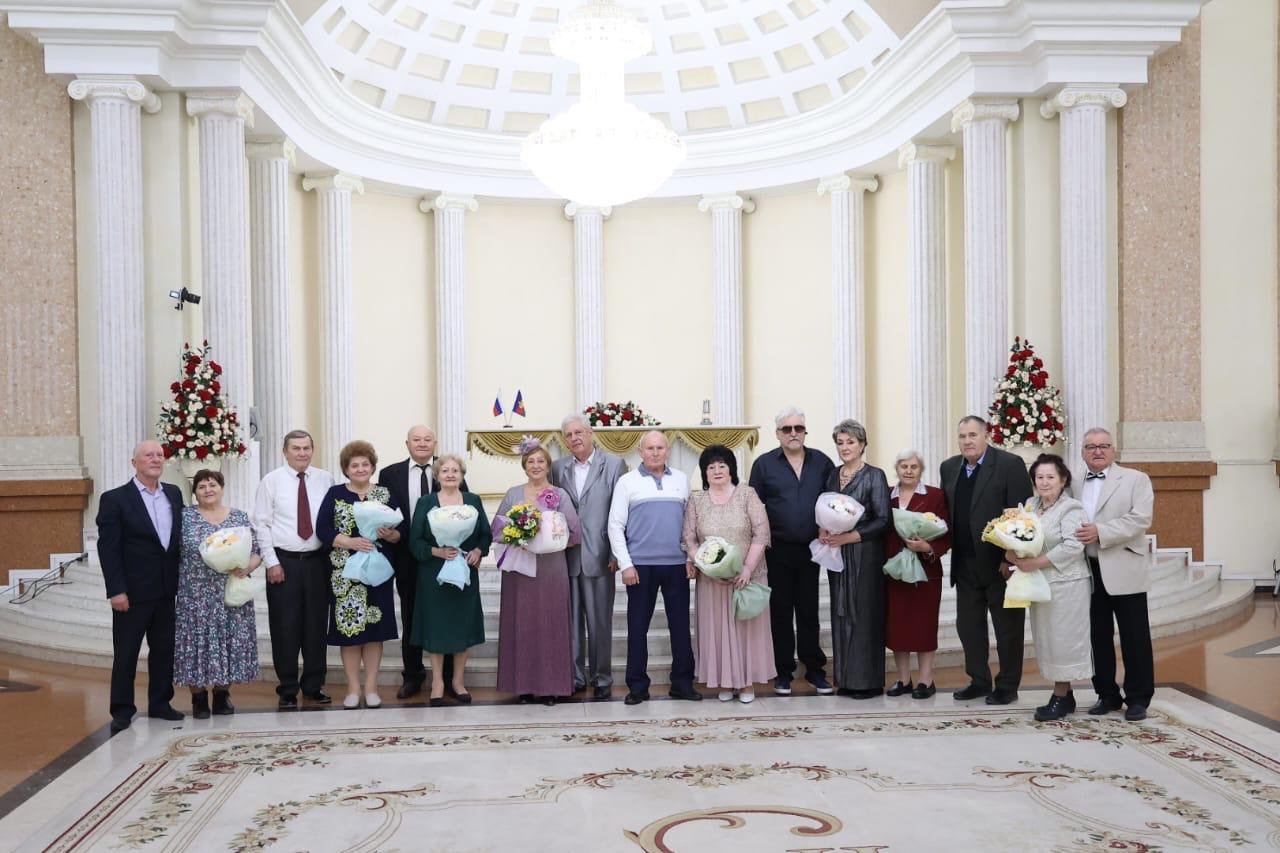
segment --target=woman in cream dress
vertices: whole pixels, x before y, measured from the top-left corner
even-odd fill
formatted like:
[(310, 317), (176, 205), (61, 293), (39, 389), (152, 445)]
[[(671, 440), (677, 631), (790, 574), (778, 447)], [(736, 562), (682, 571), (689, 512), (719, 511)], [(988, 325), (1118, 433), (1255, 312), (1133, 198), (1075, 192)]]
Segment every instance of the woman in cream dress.
[(1056, 683), (1049, 703), (1036, 709), (1035, 718), (1041, 721), (1060, 719), (1076, 709), (1070, 682), (1092, 678), (1093, 672), (1089, 618), (1092, 583), (1082, 544), (1074, 532), (1087, 521), (1083, 505), (1066, 493), (1072, 477), (1062, 458), (1055, 454), (1041, 454), (1030, 468), (1036, 493), (1027, 505), (1039, 517), (1044, 539), (1042, 554), (1032, 558), (1020, 558), (1006, 551), (1006, 559), (1016, 571), (1042, 570), (1050, 584), (1051, 601), (1031, 604), (1031, 623), (1037, 662), (1044, 677)]

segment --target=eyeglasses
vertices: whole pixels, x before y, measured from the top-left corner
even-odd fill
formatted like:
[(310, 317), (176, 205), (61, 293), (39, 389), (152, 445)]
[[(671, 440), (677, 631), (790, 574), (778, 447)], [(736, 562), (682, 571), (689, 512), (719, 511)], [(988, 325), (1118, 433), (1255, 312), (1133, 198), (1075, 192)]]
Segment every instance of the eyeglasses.
[(1112, 449), (1113, 445), (1108, 443), (1109, 444), (1088, 444), (1084, 445), (1084, 449), (1086, 452), (1105, 451)]
[(804, 434), (808, 431), (804, 425), (786, 425), (778, 427), (778, 431), (784, 434)]

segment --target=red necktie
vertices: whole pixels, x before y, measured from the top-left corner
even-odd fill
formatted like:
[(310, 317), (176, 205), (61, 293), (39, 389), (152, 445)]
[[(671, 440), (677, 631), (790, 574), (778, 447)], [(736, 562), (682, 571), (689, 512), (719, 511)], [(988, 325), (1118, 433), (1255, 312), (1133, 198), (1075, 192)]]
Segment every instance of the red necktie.
[(308, 495), (306, 488), (305, 472), (298, 472), (299, 486), (297, 504), (297, 532), (299, 537), (304, 540), (308, 540), (312, 537), (314, 532)]

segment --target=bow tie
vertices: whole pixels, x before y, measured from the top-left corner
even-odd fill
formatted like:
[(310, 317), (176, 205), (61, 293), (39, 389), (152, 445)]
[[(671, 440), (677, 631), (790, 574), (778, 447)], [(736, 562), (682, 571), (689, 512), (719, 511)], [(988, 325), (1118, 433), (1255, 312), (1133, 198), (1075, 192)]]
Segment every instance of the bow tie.
[(1098, 479), (1106, 479), (1106, 471), (1100, 472), (1087, 472), (1085, 476), (1086, 481)]

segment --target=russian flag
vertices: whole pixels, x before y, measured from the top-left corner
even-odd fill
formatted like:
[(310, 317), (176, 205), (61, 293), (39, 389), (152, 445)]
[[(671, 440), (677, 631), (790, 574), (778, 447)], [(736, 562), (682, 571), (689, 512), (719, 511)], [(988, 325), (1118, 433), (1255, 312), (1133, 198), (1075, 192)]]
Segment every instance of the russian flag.
[(503, 415), (503, 409), (500, 402), (500, 391), (494, 401), (492, 413), (495, 417)]
[(521, 391), (518, 390), (513, 407), (513, 413), (523, 417), (527, 415), (526, 414)]

